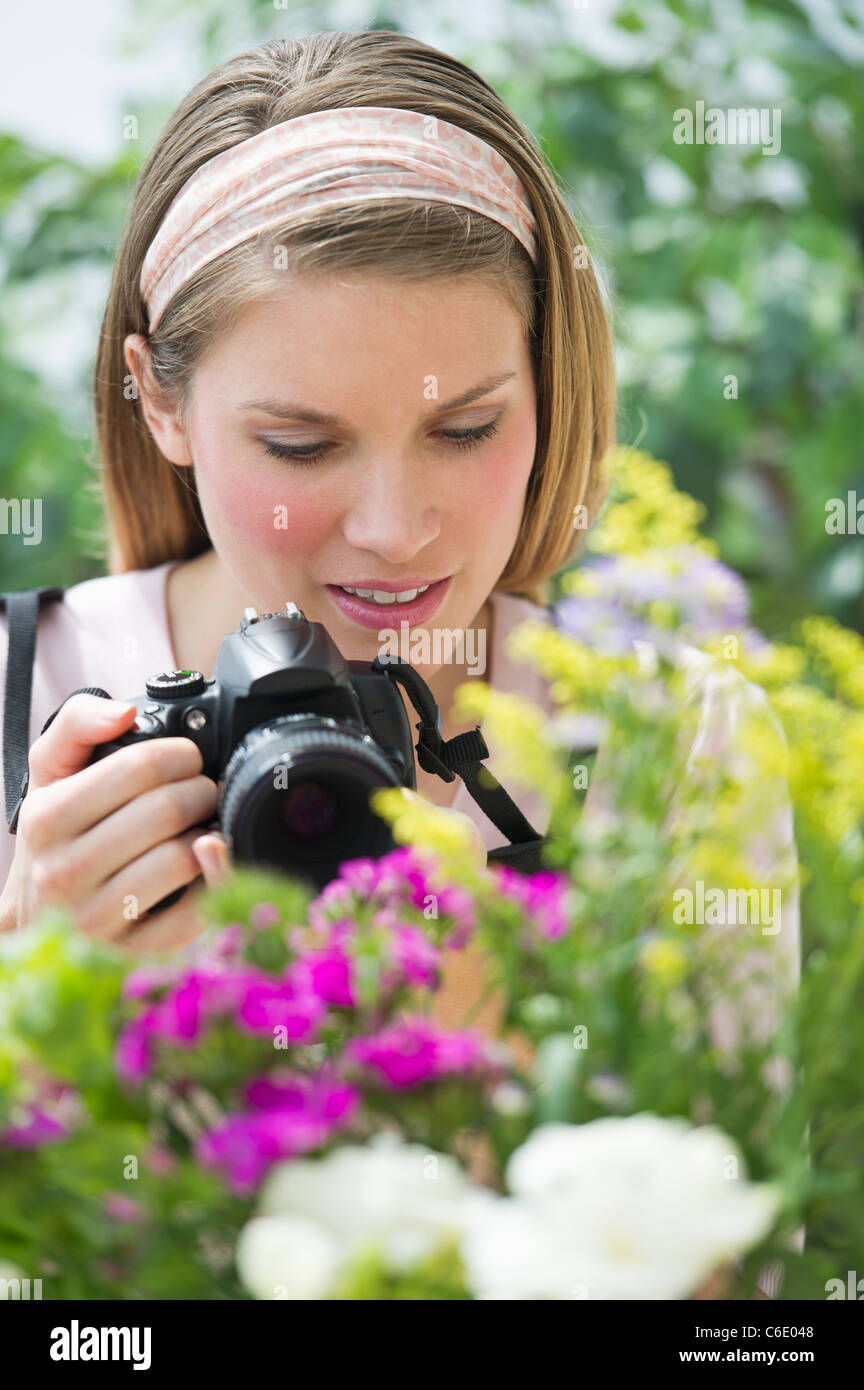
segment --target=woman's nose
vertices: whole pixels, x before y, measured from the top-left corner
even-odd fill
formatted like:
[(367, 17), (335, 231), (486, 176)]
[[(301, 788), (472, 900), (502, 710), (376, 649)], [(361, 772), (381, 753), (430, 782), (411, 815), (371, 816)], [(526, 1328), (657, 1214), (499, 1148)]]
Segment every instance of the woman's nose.
[(379, 464), (371, 466), (358, 477), (356, 487), (346, 500), (343, 528), (344, 538), (353, 549), (373, 551), (394, 565), (407, 563), (441, 533), (441, 508), (437, 499), (430, 495), (428, 479), (419, 478), (415, 467)]

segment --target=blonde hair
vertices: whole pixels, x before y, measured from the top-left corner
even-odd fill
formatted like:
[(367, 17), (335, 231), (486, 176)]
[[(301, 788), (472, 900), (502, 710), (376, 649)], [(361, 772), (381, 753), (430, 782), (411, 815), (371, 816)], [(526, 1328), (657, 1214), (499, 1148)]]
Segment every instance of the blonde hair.
[(519, 537), (495, 589), (546, 603), (546, 581), (566, 564), (606, 493), (604, 460), (614, 442), (614, 372), (612, 342), (598, 279), (554, 177), (533, 139), (483, 78), (454, 58), (397, 31), (330, 32), (269, 41), (220, 65), (192, 89), (171, 116), (139, 174), (117, 256), (101, 330), (94, 374), (95, 419), (107, 512), (110, 572), (117, 573), (195, 556), (211, 545), (189, 468), (176, 467), (158, 449), (130, 384), (123, 349), (127, 334), (148, 335), (147, 313), (138, 289), (143, 258), (175, 194), (196, 169), (212, 157), (273, 125), (321, 109), (366, 105), (402, 107), (457, 124), (497, 148), (522, 180), (536, 216), (538, 248), (537, 268), (514, 236), (496, 222), (453, 204), (395, 199), (320, 212), (315, 221), (282, 228), (228, 251), (200, 270), (174, 297), (149, 342), (153, 383), (183, 415), (198, 362), (216, 336), (229, 330), (246, 303), (273, 289), (273, 248), (279, 244), (281, 263), (297, 274), (354, 270), (419, 280), (458, 275), (477, 276), (504, 293), (526, 326), (537, 393), (537, 445)]

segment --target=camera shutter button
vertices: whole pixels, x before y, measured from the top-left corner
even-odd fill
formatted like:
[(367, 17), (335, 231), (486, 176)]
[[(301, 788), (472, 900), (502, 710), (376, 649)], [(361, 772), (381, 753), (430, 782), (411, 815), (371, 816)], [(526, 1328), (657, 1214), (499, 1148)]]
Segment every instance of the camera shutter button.
[(142, 711), (137, 717), (131, 730), (133, 733), (146, 734), (151, 734), (157, 731), (160, 727), (160, 720), (153, 715)]

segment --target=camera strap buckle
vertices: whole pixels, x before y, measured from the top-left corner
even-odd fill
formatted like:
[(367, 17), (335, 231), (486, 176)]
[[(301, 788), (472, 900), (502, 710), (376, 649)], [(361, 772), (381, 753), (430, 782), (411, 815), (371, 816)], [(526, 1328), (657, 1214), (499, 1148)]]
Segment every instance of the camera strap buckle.
[(489, 751), (479, 725), (474, 730), (462, 733), (447, 741), (442, 740), (439, 728), (418, 722), (417, 727), (419, 734), (417, 749), (418, 762), (423, 770), (436, 773), (448, 782), (453, 781), (463, 764), (477, 762), (489, 756)]
[[(489, 756), (489, 750), (480, 727), (460, 734), (445, 742), (436, 728), (418, 723), (419, 737), (417, 747), (418, 763), (424, 770), (437, 773), (447, 781), (452, 781), (455, 773), (460, 776), (472, 797), (487, 817), (513, 844), (540, 841), (541, 838), (510, 796), (482, 761)], [(437, 737), (437, 747), (430, 748), (424, 740), (427, 735)]]

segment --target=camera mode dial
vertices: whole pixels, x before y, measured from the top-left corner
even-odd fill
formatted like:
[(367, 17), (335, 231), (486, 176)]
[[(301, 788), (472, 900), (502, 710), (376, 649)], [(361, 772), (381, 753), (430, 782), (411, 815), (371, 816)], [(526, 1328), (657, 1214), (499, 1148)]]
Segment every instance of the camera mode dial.
[(206, 684), (205, 678), (201, 672), (194, 670), (182, 669), (157, 674), (146, 681), (146, 692), (149, 697), (156, 699), (177, 699), (201, 693), (204, 689)]

